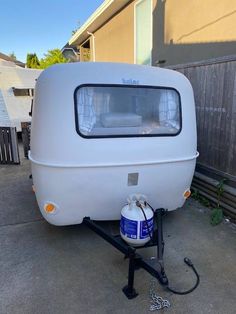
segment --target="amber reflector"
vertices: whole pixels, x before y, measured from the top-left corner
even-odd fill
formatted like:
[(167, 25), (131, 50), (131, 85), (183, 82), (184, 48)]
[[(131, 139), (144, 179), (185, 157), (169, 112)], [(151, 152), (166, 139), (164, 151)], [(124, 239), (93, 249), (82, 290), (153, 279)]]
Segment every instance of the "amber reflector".
[(47, 213), (52, 213), (55, 209), (55, 205), (54, 205), (50, 203), (49, 203), (45, 205), (44, 208)]
[(184, 198), (186, 198), (186, 199), (190, 197), (191, 193), (191, 191), (190, 190), (186, 190), (184, 193)]

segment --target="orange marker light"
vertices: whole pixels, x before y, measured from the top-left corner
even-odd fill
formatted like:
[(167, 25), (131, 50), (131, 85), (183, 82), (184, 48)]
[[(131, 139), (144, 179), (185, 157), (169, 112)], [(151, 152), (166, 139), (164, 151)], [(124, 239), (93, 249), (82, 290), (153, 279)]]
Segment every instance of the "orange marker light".
[(191, 194), (191, 191), (190, 190), (186, 190), (183, 195), (185, 199), (189, 198)]
[(54, 212), (56, 208), (54, 207), (56, 206), (51, 203), (48, 203), (44, 205), (44, 210), (48, 213), (53, 213)]

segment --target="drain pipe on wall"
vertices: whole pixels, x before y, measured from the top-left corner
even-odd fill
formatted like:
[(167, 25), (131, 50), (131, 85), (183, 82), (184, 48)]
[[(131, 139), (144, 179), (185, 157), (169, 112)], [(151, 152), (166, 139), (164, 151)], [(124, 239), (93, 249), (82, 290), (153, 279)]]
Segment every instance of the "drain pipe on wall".
[(87, 34), (92, 36), (93, 51), (93, 62), (95, 62), (95, 38), (94, 34), (88, 31), (87, 30)]

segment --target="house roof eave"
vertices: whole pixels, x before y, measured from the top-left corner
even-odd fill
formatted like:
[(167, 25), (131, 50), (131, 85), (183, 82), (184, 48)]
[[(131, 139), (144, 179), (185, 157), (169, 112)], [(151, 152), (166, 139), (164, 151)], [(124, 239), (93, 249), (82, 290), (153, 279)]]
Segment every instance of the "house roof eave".
[(69, 45), (79, 45), (86, 40), (89, 36), (88, 32), (92, 33), (94, 32), (105, 23), (115, 14), (130, 2), (134, 1), (132, 0), (124, 0), (120, 1), (114, 0), (105, 0), (97, 9), (87, 20), (76, 32), (70, 39), (69, 41)]

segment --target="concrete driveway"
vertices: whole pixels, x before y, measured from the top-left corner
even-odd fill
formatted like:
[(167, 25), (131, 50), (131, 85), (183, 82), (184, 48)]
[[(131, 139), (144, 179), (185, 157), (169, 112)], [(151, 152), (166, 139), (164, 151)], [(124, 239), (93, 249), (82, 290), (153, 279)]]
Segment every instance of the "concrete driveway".
[[(127, 283), (127, 263), (119, 252), (84, 226), (57, 227), (49, 225), (40, 215), (34, 195), (31, 189), (32, 182), (28, 177), (30, 173), (30, 166), (28, 160), (22, 160), (22, 164), (18, 166), (0, 166), (0, 313), (20, 314), (35, 313), (82, 313), (127, 313), (132, 314), (149, 312), (149, 291), (151, 276), (143, 270), (136, 271), (135, 282), (135, 287), (139, 294), (135, 300), (127, 300), (120, 289)], [(226, 314), (235, 313), (236, 283), (236, 226), (226, 222), (213, 228), (209, 222), (209, 210), (193, 200), (189, 200), (182, 209), (169, 213), (164, 222), (166, 247), (165, 252), (165, 261), (167, 274), (172, 287), (179, 289), (187, 289), (193, 285), (195, 278), (191, 271), (183, 262), (183, 258), (187, 256), (192, 259), (201, 276), (200, 286), (191, 294), (184, 296), (180, 296), (164, 291), (161, 286), (157, 283), (157, 292), (171, 302), (171, 308), (161, 312), (182, 314), (197, 313), (219, 313)], [(104, 223), (105, 228), (118, 229), (118, 223)], [(147, 257), (153, 256), (155, 252), (151, 249), (146, 252)]]

